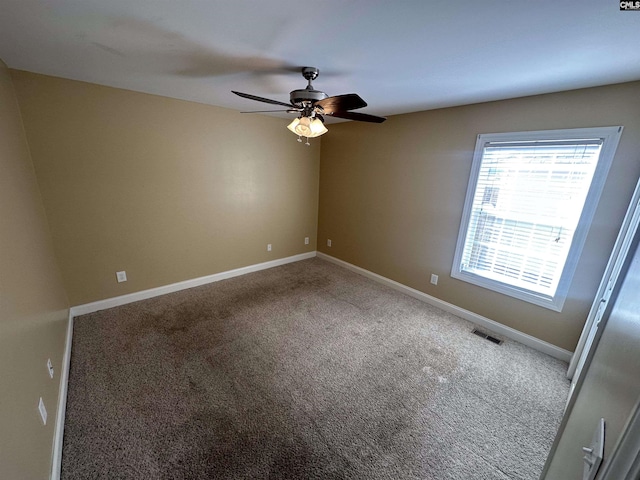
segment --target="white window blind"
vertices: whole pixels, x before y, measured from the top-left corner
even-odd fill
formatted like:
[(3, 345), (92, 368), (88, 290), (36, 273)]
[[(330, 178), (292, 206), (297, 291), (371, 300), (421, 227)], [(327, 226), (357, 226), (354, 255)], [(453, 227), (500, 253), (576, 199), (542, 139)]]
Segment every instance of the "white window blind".
[[(494, 139), (479, 139), (472, 181), (467, 194), (467, 202), (452, 276), (468, 280), (483, 286), (497, 285), (517, 290), (520, 296), (534, 296), (537, 302), (554, 302), (581, 220), (602, 155), (605, 138), (601, 135), (583, 138), (543, 138), (503, 141), (497, 133)], [(608, 165), (599, 172), (606, 175)], [(587, 229), (583, 228), (581, 234), (586, 237)]]
[(463, 256), (463, 269), (517, 285), (543, 294), (554, 295), (584, 204), (598, 160), (602, 141), (593, 139), (577, 143), (557, 142), (525, 144), (499, 144), (489, 143), (485, 145), (471, 214), (471, 218)]

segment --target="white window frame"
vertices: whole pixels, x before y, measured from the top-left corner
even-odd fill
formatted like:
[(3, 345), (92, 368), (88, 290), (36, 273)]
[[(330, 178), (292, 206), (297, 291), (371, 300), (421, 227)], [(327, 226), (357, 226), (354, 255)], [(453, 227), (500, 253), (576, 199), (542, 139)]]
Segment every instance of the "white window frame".
[[(481, 134), (477, 138), (470, 177), (456, 247), (451, 275), (454, 278), (513, 297), (559, 312), (562, 310), (592, 221), (623, 129), (621, 126), (553, 130)], [(546, 295), (509, 284), (495, 279), (491, 279), (466, 271), (462, 269), (462, 259), (472, 211), (472, 205), (476, 190), (484, 149), (487, 143), (500, 142), (524, 142), (593, 139), (602, 139), (602, 146), (599, 158), (589, 190), (558, 284), (555, 295)]]

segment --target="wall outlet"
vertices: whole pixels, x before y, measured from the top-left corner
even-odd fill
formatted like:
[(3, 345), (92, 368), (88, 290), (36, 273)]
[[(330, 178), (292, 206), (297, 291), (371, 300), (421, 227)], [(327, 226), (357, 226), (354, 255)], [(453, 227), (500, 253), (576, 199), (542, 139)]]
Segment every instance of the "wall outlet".
[(47, 367), (50, 378), (54, 379), (54, 371), (51, 359), (48, 359), (47, 362)]
[(44, 425), (46, 425), (47, 419), (47, 412), (42, 397), (40, 397), (39, 400), (38, 409), (42, 420)]
[(272, 244), (268, 244), (267, 246), (267, 250), (268, 252), (272, 251)]
[(305, 245), (309, 245), (309, 237), (305, 237), (304, 239), (304, 243)]
[(329, 239), (327, 241), (327, 246), (330, 247), (332, 246), (332, 241), (333, 240)]
[(438, 283), (438, 275), (435, 274), (431, 274), (431, 278), (430, 283), (434, 285), (437, 285)]
[(126, 271), (118, 271), (120, 272), (116, 272), (116, 275), (118, 283), (126, 282), (127, 280)]

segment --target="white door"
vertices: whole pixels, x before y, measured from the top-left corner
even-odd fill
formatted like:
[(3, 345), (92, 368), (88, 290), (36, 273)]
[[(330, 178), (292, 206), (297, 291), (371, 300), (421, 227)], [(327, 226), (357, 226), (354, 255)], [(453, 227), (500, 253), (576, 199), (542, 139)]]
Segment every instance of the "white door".
[(637, 185), (614, 247), (594, 302), (588, 316), (582, 333), (568, 369), (567, 376), (572, 381), (569, 399), (570, 399), (590, 350), (594, 348), (601, 321), (614, 288), (619, 279), (620, 272), (624, 261), (629, 251), (634, 235), (640, 227), (640, 180)]

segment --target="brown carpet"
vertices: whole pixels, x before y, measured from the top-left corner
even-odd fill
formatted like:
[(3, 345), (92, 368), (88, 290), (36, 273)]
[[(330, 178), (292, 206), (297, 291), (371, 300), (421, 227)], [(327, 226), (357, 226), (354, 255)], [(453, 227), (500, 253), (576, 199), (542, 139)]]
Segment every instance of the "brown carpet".
[(554, 437), (568, 391), (565, 364), (512, 341), (497, 345), (472, 334), (472, 324), (321, 259), (312, 259), (75, 318), (61, 478), (66, 479), (537, 479)]

